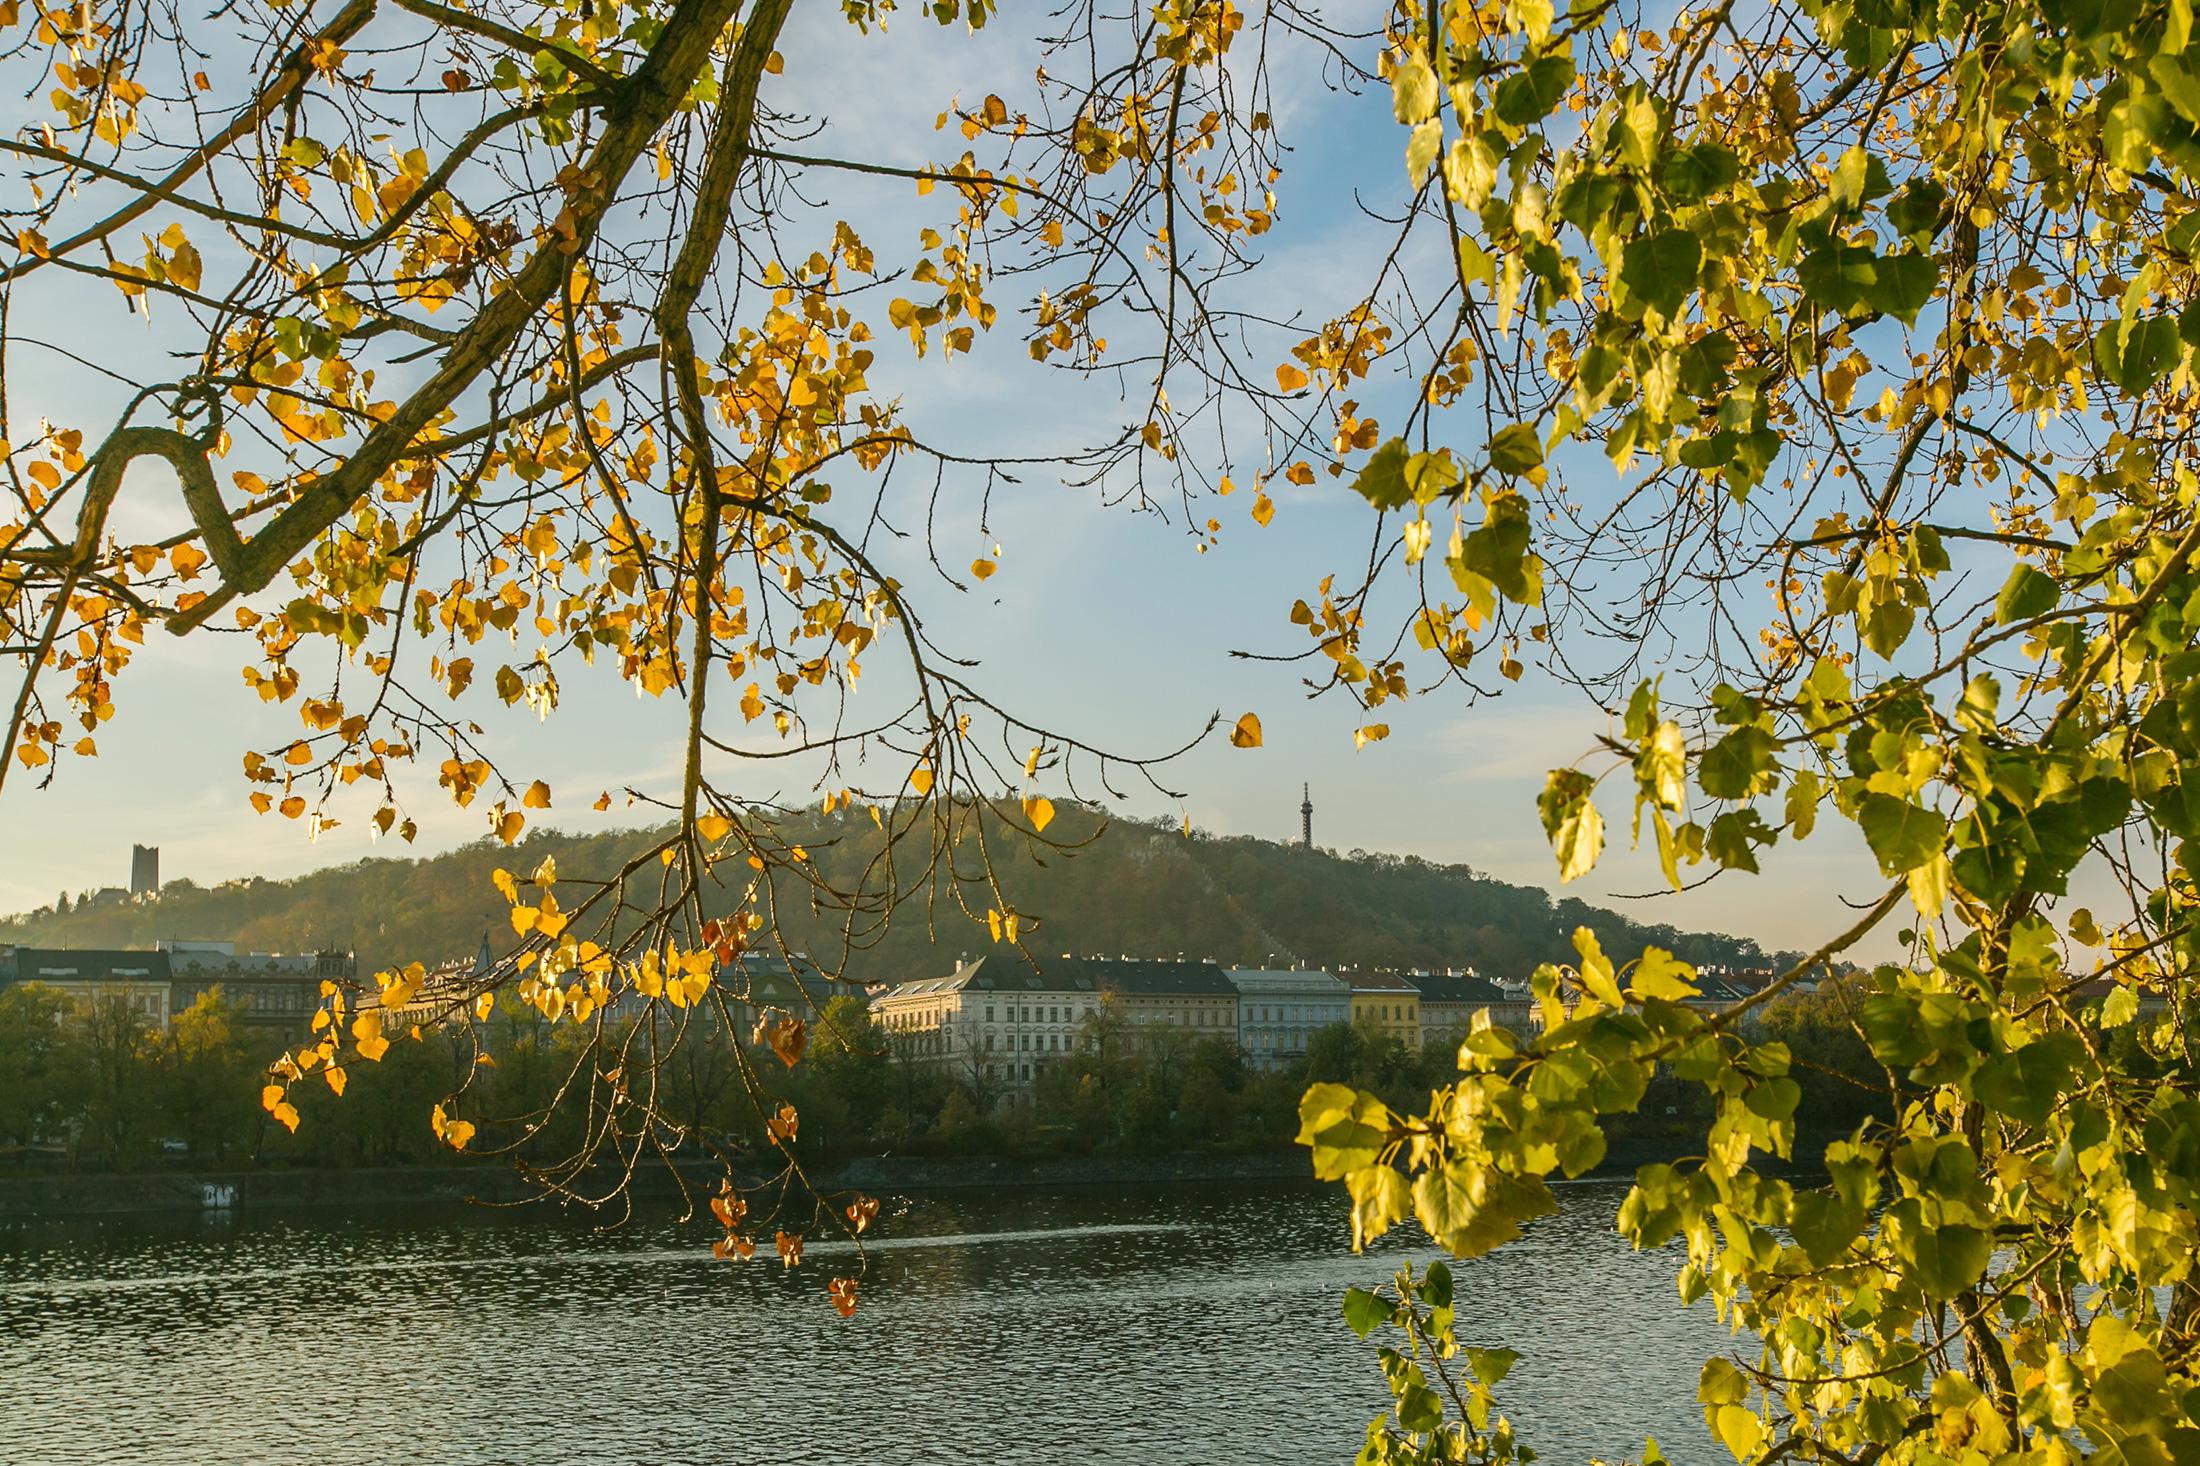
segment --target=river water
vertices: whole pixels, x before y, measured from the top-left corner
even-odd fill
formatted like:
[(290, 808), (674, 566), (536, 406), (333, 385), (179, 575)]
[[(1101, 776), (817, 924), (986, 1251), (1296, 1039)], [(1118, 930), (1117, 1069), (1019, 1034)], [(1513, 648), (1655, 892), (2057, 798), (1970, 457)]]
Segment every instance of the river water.
[[(840, 1319), (823, 1296), (828, 1277), (854, 1270), (847, 1251), (813, 1245), (800, 1267), (714, 1261), (706, 1228), (653, 1218), (605, 1235), (547, 1210), (426, 1209), (59, 1220), (0, 1229), (0, 1462), (234, 1466), (258, 1462), (665, 1466), (846, 1462), (1348, 1463), (1387, 1399), (1373, 1355), (1341, 1322), (1340, 1293), (1435, 1250), (1401, 1241), (1354, 1258), (1341, 1189), (1288, 1182), (887, 1197), (854, 1318)], [(1681, 1309), (1672, 1280), (1677, 1254), (1634, 1255), (1611, 1228), (1622, 1186), (1593, 1182), (1561, 1188), (1562, 1210), (1492, 1257), (1456, 1265), (1462, 1339), (1512, 1347), (1524, 1356), (1498, 1397), (1525, 1442), (1553, 1462), (1634, 1459), (1652, 1434), (1676, 1463), (1723, 1461), (1692, 1402), (1700, 1362), (1730, 1343), (1707, 1305)]]

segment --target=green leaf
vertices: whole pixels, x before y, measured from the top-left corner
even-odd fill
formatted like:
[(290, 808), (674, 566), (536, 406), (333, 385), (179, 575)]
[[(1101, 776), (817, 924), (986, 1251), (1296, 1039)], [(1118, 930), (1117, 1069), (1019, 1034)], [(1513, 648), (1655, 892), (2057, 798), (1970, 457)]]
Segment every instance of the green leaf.
[(1884, 257), (1862, 245), (1832, 245), (1807, 254), (1797, 265), (1797, 281), (1808, 297), (1846, 317), (1868, 312), (1895, 316), (1907, 324), (1914, 324), (1917, 313), (1930, 299), (1939, 276), (1931, 256), (1916, 252)]
[(1769, 847), (1777, 841), (1777, 832), (1768, 826), (1755, 808), (1747, 807), (1722, 814), (1713, 821), (1706, 836), (1704, 848), (1707, 854), (1724, 869), (1738, 869), (1756, 873), (1759, 869), (1754, 850), (1759, 847)]
[(1747, 1398), (1749, 1391), (1748, 1378), (1726, 1359), (1715, 1357), (1707, 1360), (1700, 1371), (1698, 1401), (1708, 1406), (1738, 1404)]
[(1379, 446), (1351, 485), (1370, 505), (1379, 510), (1399, 509), (1411, 501), (1412, 496), (1404, 471), (1408, 458), (1407, 446), (1402, 438), (1394, 437)]
[(2099, 332), (2094, 339), (2095, 362), (2103, 377), (2129, 396), (2141, 396), (2177, 362), (2179, 340), (2176, 320), (2166, 313), (2143, 321), (2129, 321)]
[(1492, 110), (1499, 121), (1514, 127), (1527, 127), (1539, 122), (1555, 109), (1573, 83), (1576, 74), (1573, 60), (1568, 53), (1533, 59), (1519, 72), (1500, 83), (1493, 94)]
[(1987, 1056), (1973, 1080), (1973, 1093), (1989, 1107), (2031, 1126), (2045, 1123), (2072, 1073), (2071, 1055), (2059, 1043), (2043, 1039), (2005, 1053)]
[(1469, 1348), (1463, 1351), (1467, 1357), (1471, 1371), (1484, 1388), (1495, 1389), (1508, 1375), (1521, 1356), (1513, 1350), (1502, 1348), (1491, 1349)]
[(1926, 1226), (1919, 1220), (1921, 1205), (1915, 1197), (1896, 1202), (1887, 1212), (1887, 1230), (1893, 1234), (1894, 1250), (1928, 1298), (1938, 1301), (1950, 1299), (1982, 1277), (1992, 1254), (1992, 1237), (1987, 1231), (1966, 1225)]
[(1489, 442), (1489, 459), (1492, 466), (1507, 474), (1525, 475), (1544, 463), (1543, 445), (1534, 424), (1515, 423), (1497, 432)]
[(1365, 1340), (1375, 1328), (1392, 1320), (1396, 1311), (1394, 1306), (1373, 1293), (1359, 1288), (1347, 1289), (1343, 1302), (1343, 1313), (1347, 1323), (1359, 1338)]
[(1648, 238), (1629, 242), (1624, 249), (1620, 281), (1632, 297), (1669, 318), (1675, 315), (1695, 286), (1702, 255), (1701, 242), (1693, 231), (1673, 227)]
[(1401, 124), (1416, 125), (1435, 115), (1438, 101), (1437, 77), (1426, 61), (1418, 56), (1411, 56), (1398, 67), (1392, 78), (1394, 115)]
[(1745, 1461), (1759, 1449), (1767, 1433), (1763, 1420), (1753, 1412), (1740, 1405), (1725, 1405), (1710, 1413), (1716, 1434), (1738, 1461)]
[(1892, 878), (1927, 865), (1940, 854), (1949, 828), (1942, 815), (1885, 793), (1868, 794), (1859, 812), (1858, 822), (1884, 874)]
[(1461, 482), (1461, 471), (1447, 448), (1431, 453), (1414, 453), (1404, 464), (1402, 474), (1411, 501), (1424, 505), (1434, 502)]
[(1484, 524), (1465, 537), (1459, 559), (1463, 568), (1488, 580), (1501, 594), (1517, 604), (1532, 606), (1541, 602), (1541, 565), (1529, 552), (1532, 536), (1526, 499), (1518, 493), (1504, 493), (1490, 502)]
[(1744, 799), (1760, 791), (1760, 781), (1777, 769), (1773, 736), (1755, 724), (1735, 728), (1703, 755), (1698, 768), (1698, 781), (1706, 794), (1719, 799)]
[(1376, 1163), (1351, 1172), (1344, 1178), (1353, 1203), (1354, 1251), (1361, 1251), (1367, 1243), (1379, 1238), (1410, 1214), (1412, 1203), (1409, 1185), (1404, 1176), (1391, 1165)]
[(1789, 1227), (1791, 1234), (1814, 1266), (1824, 1267), (1838, 1259), (1861, 1233), (1867, 1216), (1861, 1208), (1850, 1206), (1841, 1196), (1815, 1192), (1799, 1192), (1792, 1198)]
[(1909, 995), (1898, 993), (1879, 993), (1866, 998), (1860, 1006), (1859, 1020), (1875, 1060), (1888, 1068), (1905, 1069), (1933, 1051), (1931, 1042), (1920, 1026), (1917, 1003)]
[(1648, 946), (1630, 976), (1630, 990), (1637, 998), (1679, 1001), (1699, 995), (1694, 983), (1695, 969), (1659, 948)]
[(1443, 1415), (1441, 1398), (1435, 1391), (1424, 1384), (1409, 1385), (1398, 1397), (1397, 1413), (1401, 1426), (1409, 1432), (1424, 1433), (1434, 1431), (1442, 1422)]
[(1661, 180), (1667, 193), (1680, 202), (1698, 200), (1731, 187), (1740, 176), (1740, 161), (1737, 155), (1716, 144), (1706, 143), (1691, 147), (1675, 148), (1666, 154), (1662, 165)]
[(1884, 210), (1889, 223), (1903, 236), (1920, 240), (1929, 238), (1935, 231), (1947, 199), (1946, 189), (1928, 177), (1911, 179)]
[(1562, 884), (1591, 870), (1600, 854), (1603, 841), (1602, 820), (1590, 797), (1595, 781), (1579, 770), (1552, 770), (1538, 804), (1546, 832), (1559, 861)]
[(1370, 1165), (1387, 1145), (1391, 1121), (1388, 1110), (1377, 1097), (1342, 1085), (1325, 1083), (1311, 1086), (1299, 1103), (1302, 1128), (1296, 1142), (1311, 1147), (1316, 1179), (1337, 1180)]

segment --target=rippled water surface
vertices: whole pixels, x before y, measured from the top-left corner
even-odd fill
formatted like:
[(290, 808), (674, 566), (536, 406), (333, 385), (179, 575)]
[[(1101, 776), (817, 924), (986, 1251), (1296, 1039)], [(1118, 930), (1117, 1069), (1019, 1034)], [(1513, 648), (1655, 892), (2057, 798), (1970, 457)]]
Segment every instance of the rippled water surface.
[[(844, 1251), (814, 1246), (800, 1268), (713, 1261), (705, 1229), (656, 1219), (602, 1236), (555, 1214), (451, 1208), (54, 1221), (0, 1231), (0, 1463), (420, 1463), (636, 1463), (935, 1462), (1348, 1463), (1386, 1399), (1372, 1353), (1342, 1325), (1338, 1297), (1426, 1246), (1354, 1258), (1337, 1189), (1284, 1183), (888, 1198), (857, 1314), (844, 1322), (825, 1302), (823, 1282), (854, 1262)], [(1523, 1353), (1499, 1406), (1548, 1461), (1633, 1457), (1652, 1433), (1676, 1463), (1713, 1460), (1693, 1396), (1697, 1368), (1725, 1337), (1706, 1307), (1682, 1311), (1672, 1286), (1673, 1255), (1634, 1256), (1610, 1229), (1621, 1189), (1600, 1183), (1562, 1188), (1562, 1211), (1495, 1256), (1459, 1265), (1461, 1335)]]

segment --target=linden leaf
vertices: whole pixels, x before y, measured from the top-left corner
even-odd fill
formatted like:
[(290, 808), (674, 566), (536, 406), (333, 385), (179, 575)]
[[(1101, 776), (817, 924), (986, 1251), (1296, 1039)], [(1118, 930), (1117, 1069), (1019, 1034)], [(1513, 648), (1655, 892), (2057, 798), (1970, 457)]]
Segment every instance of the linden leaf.
[(1033, 796), (1024, 800), (1024, 811), (1036, 832), (1043, 832), (1053, 817), (1054, 810), (1050, 800), (1040, 796)]
[(1256, 714), (1248, 712), (1237, 721), (1230, 736), (1230, 742), (1235, 747), (1243, 749), (1262, 747), (1262, 726)]
[(808, 1043), (808, 1026), (802, 1019), (790, 1017), (772, 1026), (767, 1035), (770, 1046), (785, 1065), (791, 1069), (801, 1059)]

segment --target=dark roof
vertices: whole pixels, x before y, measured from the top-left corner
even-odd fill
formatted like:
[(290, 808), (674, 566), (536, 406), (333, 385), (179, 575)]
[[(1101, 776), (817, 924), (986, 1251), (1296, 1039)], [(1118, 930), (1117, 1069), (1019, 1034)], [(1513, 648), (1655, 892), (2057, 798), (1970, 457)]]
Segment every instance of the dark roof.
[(1091, 992), (1097, 986), (1083, 964), (1075, 959), (1041, 959), (1036, 966), (1024, 953), (1014, 948), (1004, 947), (963, 963), (956, 971), (936, 977), (912, 980), (895, 984), (885, 996), (919, 996), (962, 991), (1014, 993), (1030, 991)]
[(1371, 972), (1356, 972), (1344, 976), (1354, 992), (1394, 992), (1417, 993), (1423, 991), (1418, 984), (1425, 979), (1410, 979), (1396, 972), (1375, 971)]
[(16, 980), (23, 982), (82, 983), (172, 981), (169, 954), (156, 951), (105, 949), (38, 949), (19, 947), (16, 953)]
[(1416, 986), (1424, 1002), (1443, 1004), (1486, 1004), (1507, 1001), (1504, 991), (1492, 982), (1470, 975), (1430, 974), (1415, 974), (1411, 980)]
[(772, 1005), (793, 1008), (811, 1004), (820, 1009), (837, 996), (846, 995), (867, 998), (867, 991), (858, 980), (832, 978), (806, 957), (794, 963), (777, 954), (748, 953), (718, 967), (715, 976), (719, 984), (745, 996), (752, 1005)]
[(1137, 996), (1214, 996), (1236, 998), (1238, 991), (1217, 963), (1207, 962), (1093, 958), (1080, 960), (1098, 986)]

